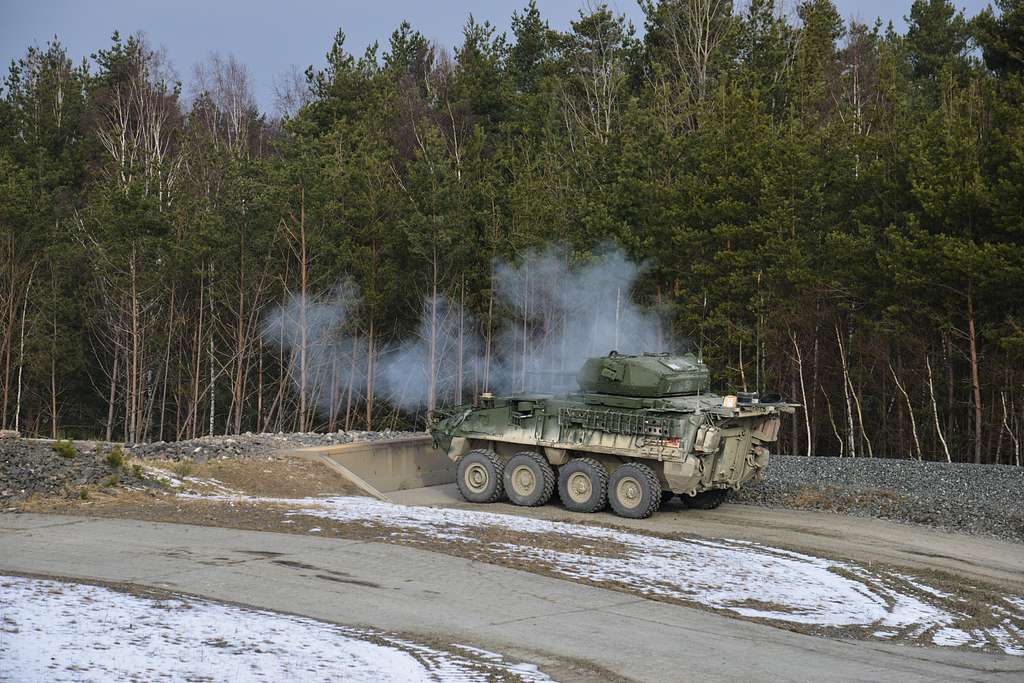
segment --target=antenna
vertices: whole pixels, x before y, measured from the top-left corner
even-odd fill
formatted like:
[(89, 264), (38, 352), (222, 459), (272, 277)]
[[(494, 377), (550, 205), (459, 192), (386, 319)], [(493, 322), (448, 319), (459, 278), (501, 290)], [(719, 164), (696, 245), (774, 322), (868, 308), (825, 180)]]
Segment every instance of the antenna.
[(707, 305), (707, 291), (705, 288), (703, 295), (703, 304), (700, 331), (700, 337), (698, 349), (698, 362), (703, 362), (704, 331)]
[(617, 350), (619, 347), (620, 315), (621, 297), (621, 287), (617, 287), (616, 292), (615, 324), (614, 335), (615, 342), (614, 345)]

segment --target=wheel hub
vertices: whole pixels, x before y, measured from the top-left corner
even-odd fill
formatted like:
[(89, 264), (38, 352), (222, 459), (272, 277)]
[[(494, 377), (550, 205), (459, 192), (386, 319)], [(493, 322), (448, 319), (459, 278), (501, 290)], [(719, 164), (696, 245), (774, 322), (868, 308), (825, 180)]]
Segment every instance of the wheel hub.
[(642, 488), (640, 482), (630, 477), (626, 477), (619, 482), (616, 488), (616, 492), (620, 502), (625, 506), (631, 508), (638, 506), (642, 500), (643, 494)]
[(590, 498), (593, 488), (592, 483), (589, 476), (581, 472), (576, 472), (571, 475), (568, 481), (568, 491), (573, 500), (580, 502), (584, 502)]
[(520, 495), (528, 495), (532, 493), (536, 486), (536, 479), (531, 469), (524, 465), (515, 468), (512, 474), (511, 481), (516, 493)]
[(473, 463), (467, 468), (465, 476), (465, 483), (472, 491), (478, 493), (484, 490), (487, 486), (489, 482), (489, 477), (485, 468), (481, 464)]

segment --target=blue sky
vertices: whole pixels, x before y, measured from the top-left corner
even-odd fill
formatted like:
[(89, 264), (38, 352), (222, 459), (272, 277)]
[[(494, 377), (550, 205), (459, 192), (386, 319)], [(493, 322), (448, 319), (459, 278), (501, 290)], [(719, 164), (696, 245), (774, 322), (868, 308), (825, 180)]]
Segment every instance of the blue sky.
[[(502, 30), (508, 30), (512, 12), (523, 7), (527, 0), (425, 0), (378, 0), (369, 3), (344, 0), (293, 0), (289, 2), (264, 2), (260, 0), (80, 0), (0, 0), (0, 58), (5, 66), (32, 44), (42, 45), (56, 34), (77, 60), (108, 44), (110, 35), (116, 29), (125, 34), (144, 31), (154, 45), (164, 46), (187, 89), (195, 65), (214, 51), (235, 56), (250, 67), (258, 100), (266, 108), (271, 108), (274, 77), (296, 66), (303, 70), (308, 64), (320, 64), (338, 27), (347, 32), (349, 49), (358, 54), (375, 39), (383, 44), (400, 21), (407, 18), (417, 30), (445, 45), (452, 46), (459, 42), (461, 26), (470, 12), (479, 20), (488, 19)], [(909, 13), (910, 1), (836, 0), (842, 14), (868, 23), (878, 16), (903, 28), (903, 16)], [(583, 3), (577, 0), (537, 0), (542, 14), (554, 28), (565, 29)], [(636, 0), (613, 0), (609, 4), (642, 28), (642, 14)], [(970, 17), (989, 3), (985, 1), (957, 2)]]

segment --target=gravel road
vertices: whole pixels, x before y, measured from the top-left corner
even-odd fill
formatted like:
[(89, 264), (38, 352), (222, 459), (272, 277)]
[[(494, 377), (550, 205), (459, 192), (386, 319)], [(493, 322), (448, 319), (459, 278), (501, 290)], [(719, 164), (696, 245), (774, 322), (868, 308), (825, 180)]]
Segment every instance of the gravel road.
[(618, 592), (425, 550), (359, 540), (120, 520), (23, 514), (0, 517), (0, 573), (26, 573), (134, 584), (316, 618), (406, 634), (426, 643), (467, 645), (538, 664), (544, 672), (561, 681), (671, 680), (746, 681), (757, 679), (785, 681), (1021, 681), (1023, 658), (952, 648), (930, 648), (818, 638), (677, 605), (652, 601)]

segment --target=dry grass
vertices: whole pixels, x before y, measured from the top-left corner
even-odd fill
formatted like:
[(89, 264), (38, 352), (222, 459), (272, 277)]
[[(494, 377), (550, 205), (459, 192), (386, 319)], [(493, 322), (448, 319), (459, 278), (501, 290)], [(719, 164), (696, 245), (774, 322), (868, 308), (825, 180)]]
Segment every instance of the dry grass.
[(143, 462), (148, 466), (168, 471), (181, 478), (189, 476), (199, 479), (212, 479), (231, 489), (253, 496), (288, 498), (297, 498), (332, 495), (362, 495), (361, 491), (340, 475), (318, 463), (299, 459), (277, 459), (235, 460), (218, 460), (200, 464), (189, 461), (148, 460)]
[(894, 491), (884, 490), (869, 490), (852, 492), (836, 486), (816, 487), (806, 486), (790, 496), (788, 502), (791, 507), (820, 510), (843, 510), (853, 508), (877, 507), (883, 515), (888, 511), (894, 511), (902, 502), (902, 497)]
[[(168, 469), (172, 472), (179, 478), (184, 478), (191, 475), (194, 470), (194, 464), (192, 460), (188, 459), (184, 459), (170, 463), (165, 469)], [(159, 461), (152, 464), (158, 467), (161, 467)]]

